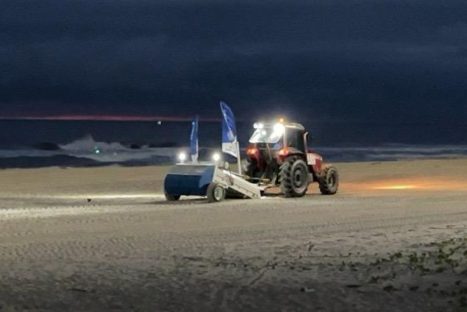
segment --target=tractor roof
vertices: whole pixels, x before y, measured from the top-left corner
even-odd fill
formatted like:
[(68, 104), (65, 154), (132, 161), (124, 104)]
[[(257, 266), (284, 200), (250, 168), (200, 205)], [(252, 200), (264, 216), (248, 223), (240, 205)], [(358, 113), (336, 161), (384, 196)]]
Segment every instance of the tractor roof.
[(290, 123), (284, 123), (284, 126), (287, 128), (292, 128), (305, 131), (305, 127), (301, 124), (299, 123), (288, 122)]
[(259, 123), (255, 123), (254, 126), (255, 128), (260, 127), (272, 127), (276, 124), (278, 123), (283, 125), (284, 127), (289, 128), (306, 131), (305, 130), (305, 128), (302, 124), (293, 122), (269, 122), (265, 123), (257, 122)]

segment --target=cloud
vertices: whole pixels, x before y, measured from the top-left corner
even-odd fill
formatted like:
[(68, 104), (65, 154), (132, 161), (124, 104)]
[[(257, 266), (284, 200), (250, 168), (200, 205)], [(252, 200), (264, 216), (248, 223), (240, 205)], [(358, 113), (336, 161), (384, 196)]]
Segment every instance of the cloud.
[(216, 103), (220, 98), (237, 103), (246, 111), (256, 103), (253, 109), (258, 114), (270, 107), (280, 111), (286, 105), (290, 110), (339, 118), (385, 118), (389, 113), (402, 120), (422, 115), (426, 118), (437, 118), (444, 104), (443, 114), (459, 118), (466, 116), (463, 99), (467, 71), (465, 33), (467, 4), (456, 1), (437, 2), (433, 1), (222, 1), (58, 1), (46, 0), (38, 2), (16, 1), (2, 1), (3, 9), (0, 13), (0, 67), (2, 71), (0, 78), (0, 105), (3, 110), (19, 110), (38, 105), (48, 110), (99, 110), (173, 113), (179, 104), (190, 112), (211, 110), (205, 103)]

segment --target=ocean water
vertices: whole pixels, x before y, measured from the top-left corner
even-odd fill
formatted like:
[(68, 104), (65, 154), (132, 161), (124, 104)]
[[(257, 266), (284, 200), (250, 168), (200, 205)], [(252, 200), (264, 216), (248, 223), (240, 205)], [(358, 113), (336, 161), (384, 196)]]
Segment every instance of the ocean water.
[[(188, 150), (190, 129), (190, 122), (164, 122), (160, 123), (144, 122), (35, 121), (0, 121), (0, 168), (56, 166), (97, 166), (113, 164), (128, 165), (150, 165), (174, 163), (179, 152)], [(447, 158), (467, 155), (467, 143), (459, 131), (447, 131), (442, 128), (436, 129), (438, 135), (433, 135), (432, 125), (403, 125), (339, 123), (315, 123), (307, 126), (312, 135), (312, 149), (321, 154), (326, 160), (334, 162), (365, 161), (380, 161), (406, 159), (435, 158)], [(221, 126), (219, 122), (201, 122), (199, 135), (200, 147), (200, 159), (209, 159), (213, 152), (220, 149)], [(237, 122), (240, 144), (245, 148), (251, 131), (251, 122)]]

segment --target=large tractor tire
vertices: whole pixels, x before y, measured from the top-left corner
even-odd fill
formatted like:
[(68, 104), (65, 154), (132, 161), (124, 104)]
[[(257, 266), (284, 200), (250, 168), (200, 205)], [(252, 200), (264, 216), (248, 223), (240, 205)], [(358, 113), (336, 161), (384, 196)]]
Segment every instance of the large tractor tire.
[(331, 166), (324, 168), (321, 176), (318, 182), (319, 182), (319, 187), (322, 195), (332, 195), (336, 193), (337, 193), (338, 188), (339, 184), (339, 176), (336, 168), (332, 166)]
[(309, 179), (309, 173), (307, 164), (301, 159), (297, 157), (288, 157), (285, 161), (280, 168), (280, 183), (282, 192), (285, 197), (299, 197), (304, 196), (307, 191), (308, 187)]
[(207, 189), (207, 196), (208, 202), (218, 202), (224, 200), (226, 196), (226, 191), (223, 187), (218, 184), (213, 182), (214, 183), (210, 183)]

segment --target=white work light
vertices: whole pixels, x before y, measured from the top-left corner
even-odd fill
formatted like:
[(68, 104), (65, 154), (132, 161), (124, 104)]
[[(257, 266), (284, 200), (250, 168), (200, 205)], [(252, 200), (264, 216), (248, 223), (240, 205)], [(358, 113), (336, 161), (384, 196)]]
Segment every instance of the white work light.
[(272, 137), (278, 137), (282, 135), (285, 131), (285, 129), (284, 125), (280, 123), (276, 123), (273, 128), (273, 133)]
[(212, 160), (215, 162), (217, 162), (221, 159), (221, 155), (220, 154), (216, 152), (216, 154), (215, 152), (212, 156)]
[(178, 155), (178, 159), (182, 164), (187, 158), (187, 156), (185, 152), (180, 152)]
[(254, 123), (254, 125), (253, 125), (255, 129), (260, 129), (264, 128), (264, 124), (262, 123)]

